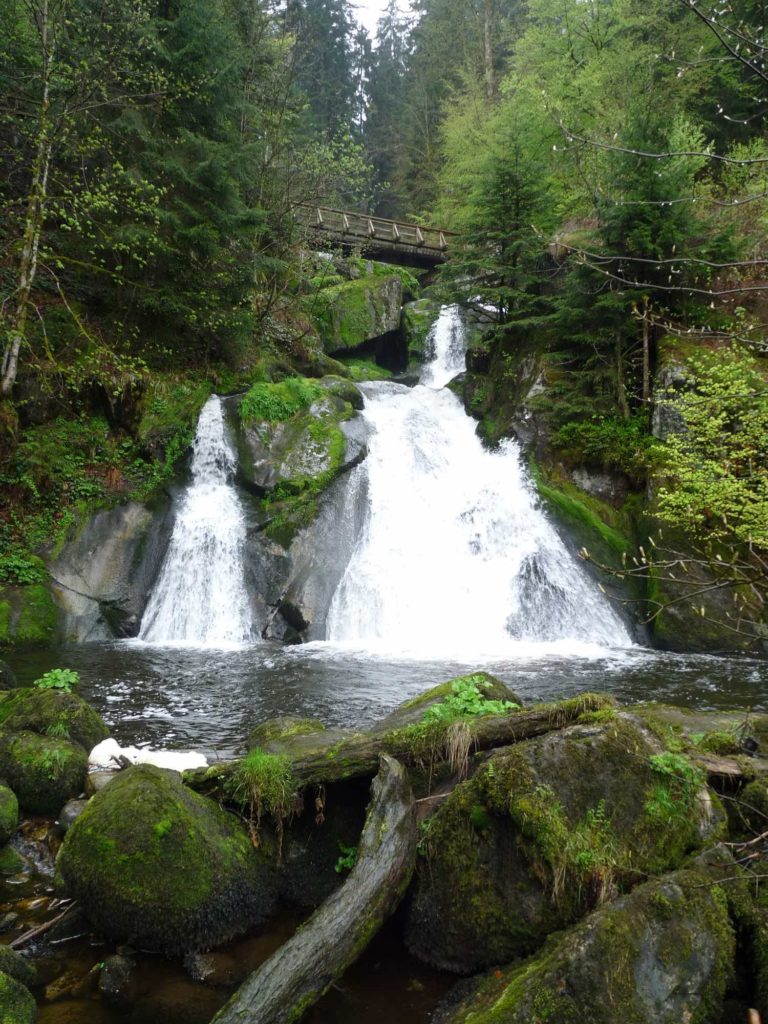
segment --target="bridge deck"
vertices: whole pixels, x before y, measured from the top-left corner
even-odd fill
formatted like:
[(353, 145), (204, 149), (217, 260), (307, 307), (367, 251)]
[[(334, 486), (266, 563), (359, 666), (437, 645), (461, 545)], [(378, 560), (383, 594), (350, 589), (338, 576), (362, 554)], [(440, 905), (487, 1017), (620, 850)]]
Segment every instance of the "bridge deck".
[(296, 208), (296, 217), (311, 230), (323, 235), (331, 240), (350, 246), (359, 245), (365, 253), (383, 258), (405, 258), (417, 264), (428, 266), (443, 262), (456, 236), (454, 232), (364, 214), (325, 207), (303, 205)]

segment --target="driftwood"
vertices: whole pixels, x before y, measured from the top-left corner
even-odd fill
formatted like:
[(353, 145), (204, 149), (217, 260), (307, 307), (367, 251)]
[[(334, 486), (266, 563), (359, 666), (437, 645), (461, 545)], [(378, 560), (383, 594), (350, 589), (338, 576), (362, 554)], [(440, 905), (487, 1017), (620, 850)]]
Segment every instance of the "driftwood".
[(417, 838), (413, 798), (404, 768), (395, 760), (382, 754), (378, 773), (372, 785), (372, 798), (359, 847), (357, 862), (344, 885), (323, 904), (289, 941), (252, 974), (213, 1020), (212, 1024), (291, 1024), (322, 996), (364, 950), (375, 933), (396, 908), (409, 883), (414, 868)]
[[(409, 763), (424, 757), (414, 746), (412, 734), (407, 728), (387, 732), (358, 733), (340, 738), (322, 733), (296, 737), (286, 752), (290, 759), (293, 777), (298, 789), (311, 785), (373, 775), (377, 769), (380, 755), (386, 753)], [(529, 739), (574, 723), (582, 713), (615, 706), (613, 699), (602, 694), (584, 694), (579, 697), (508, 714), (476, 717), (469, 722), (472, 745), (475, 750), (484, 750)], [(209, 797), (226, 798), (229, 782), (239, 767), (240, 761), (227, 761), (205, 768), (186, 771), (183, 776), (185, 784)]]
[(723, 756), (706, 753), (697, 753), (691, 756), (692, 763), (703, 770), (707, 775), (710, 782), (715, 786), (726, 783), (740, 784), (768, 774), (768, 761), (764, 758), (755, 758), (743, 755), (734, 757)]

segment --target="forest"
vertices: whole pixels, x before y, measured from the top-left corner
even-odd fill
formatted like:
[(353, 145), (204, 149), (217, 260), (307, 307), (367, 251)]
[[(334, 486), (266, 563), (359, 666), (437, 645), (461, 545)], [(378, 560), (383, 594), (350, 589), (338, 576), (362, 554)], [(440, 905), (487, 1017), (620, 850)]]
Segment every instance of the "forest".
[[(460, 243), (429, 290), (440, 299), (484, 312), (492, 381), (472, 395), (491, 443), (508, 431), (517, 359), (531, 340), (545, 349), (552, 399), (540, 403), (550, 461), (619, 473), (635, 493), (654, 480), (653, 522), (668, 524), (696, 566), (729, 563), (722, 584), (736, 593), (735, 608), (764, 599), (767, 502), (763, 239), (768, 208), (763, 10), (746, 2), (708, 10), (685, 0), (590, 2), (559, 0), (422, 0), (405, 13), (392, 0), (371, 39), (344, 0), (290, 0), (286, 3), (23, 0), (3, 4), (0, 64), (2, 363), (0, 419), (4, 510), (0, 524), (0, 580), (23, 585), (45, 577), (38, 556), (42, 541), (64, 534), (83, 511), (131, 494), (144, 495), (169, 476), (189, 441), (201, 388), (230, 389), (295, 373), (324, 373), (312, 320), (318, 279), (296, 207), (315, 204), (403, 218), (459, 232)], [(675, 389), (653, 388), (663, 363), (680, 357), (698, 385), (673, 413), (666, 408)], [(652, 426), (669, 411), (688, 428), (669, 439)], [(637, 538), (629, 575), (650, 572)], [(656, 561), (674, 565), (674, 546)]]

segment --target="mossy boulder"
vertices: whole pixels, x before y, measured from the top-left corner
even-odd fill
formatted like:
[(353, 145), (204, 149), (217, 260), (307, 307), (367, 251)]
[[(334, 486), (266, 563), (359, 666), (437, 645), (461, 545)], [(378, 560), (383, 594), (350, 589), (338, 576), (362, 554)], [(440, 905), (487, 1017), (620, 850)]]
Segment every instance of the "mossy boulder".
[(310, 735), (327, 730), (325, 724), (316, 719), (304, 718), (289, 716), (282, 716), (267, 720), (258, 724), (250, 733), (246, 741), (246, 749), (251, 750), (258, 747), (271, 752), (270, 748), (272, 744), (281, 744), (291, 737), (299, 735)]
[(577, 919), (602, 900), (632, 886), (649, 874), (674, 868), (713, 831), (724, 826), (724, 814), (691, 767), (687, 781), (675, 779), (676, 761), (667, 775), (668, 756), (657, 762), (661, 747), (655, 737), (631, 716), (609, 710), (588, 716), (590, 721), (494, 752), (473, 777), (458, 786), (424, 826), (423, 851), (407, 925), (406, 943), (417, 956), (442, 968), (465, 973), (531, 953), (552, 932)]
[(441, 1024), (581, 1024), (649, 1024), (680, 1024), (720, 1024), (726, 988), (732, 977), (736, 942), (729, 919), (726, 894), (711, 873), (690, 869), (650, 881), (623, 898), (601, 908), (563, 936), (553, 937), (538, 957), (480, 979), (458, 1003), (440, 1017)]
[(18, 827), (19, 813), (18, 799), (13, 791), (7, 786), (0, 784), (0, 847), (4, 846), (9, 840)]
[(82, 791), (87, 771), (88, 756), (83, 747), (63, 739), (40, 735), (30, 731), (8, 732), (0, 730), (0, 777), (4, 778), (18, 798), (19, 804), (27, 813), (56, 814), (68, 800)]
[(311, 314), (325, 352), (331, 354), (357, 348), (364, 343), (399, 329), (404, 286), (398, 273), (384, 275), (370, 275), (325, 288), (312, 298)]
[(82, 747), (88, 752), (98, 743), (109, 736), (109, 729), (98, 714), (81, 698), (64, 690), (31, 687), (14, 690), (0, 700), (0, 727), (5, 731), (16, 731), (25, 730), (58, 739), (65, 739)]
[(8, 975), (26, 987), (30, 988), (36, 986), (38, 979), (38, 973), (36, 967), (17, 952), (6, 945), (0, 943), (0, 973)]
[(0, 587), (0, 646), (25, 645), (49, 645), (55, 640), (57, 628), (57, 611), (52, 595), (46, 584), (36, 583), (23, 586), (10, 586)]
[(4, 972), (0, 971), (0, 1024), (33, 1024), (37, 1016), (37, 1010), (35, 1001), (30, 992), (17, 980)]
[(97, 793), (66, 834), (56, 866), (69, 892), (78, 899), (95, 929), (110, 939), (172, 954), (209, 949), (263, 921), (273, 910), (276, 892), (273, 867), (255, 849), (239, 822), (212, 802), (184, 787), (177, 773), (139, 764), (121, 773), (109, 786)]
[(422, 721), (429, 708), (442, 703), (453, 695), (455, 685), (472, 680), (486, 700), (497, 701), (508, 701), (522, 708), (523, 704), (522, 699), (501, 680), (489, 673), (483, 671), (479, 671), (467, 676), (459, 676), (437, 685), (402, 703), (388, 715), (374, 724), (372, 731), (376, 733), (394, 731)]

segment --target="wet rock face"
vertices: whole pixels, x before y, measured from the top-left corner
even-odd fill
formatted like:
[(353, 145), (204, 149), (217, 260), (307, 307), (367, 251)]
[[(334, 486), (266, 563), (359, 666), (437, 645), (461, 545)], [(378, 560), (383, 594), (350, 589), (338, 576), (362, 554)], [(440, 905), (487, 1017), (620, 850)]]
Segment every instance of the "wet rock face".
[(682, 871), (649, 882), (612, 904), (603, 907), (547, 947), (539, 957), (471, 983), (470, 992), (437, 1017), (440, 1024), (484, 1024), (556, 1021), (560, 1024), (615, 1024), (616, 1020), (634, 1024), (671, 1024), (683, 1021), (711, 1024), (720, 1021), (725, 991), (732, 974), (736, 938), (728, 916), (726, 893), (717, 883), (717, 875), (698, 870)]
[(602, 901), (635, 884), (639, 878), (677, 866), (685, 855), (724, 824), (719, 807), (700, 800), (700, 781), (681, 787), (653, 765), (660, 750), (653, 736), (637, 721), (624, 714), (602, 721), (579, 725), (494, 752), (473, 778), (458, 786), (424, 826), (423, 851), (407, 925), (406, 943), (417, 956), (444, 969), (465, 973), (530, 954), (552, 932), (575, 920)]
[(61, 628), (65, 638), (76, 642), (134, 636), (138, 633), (142, 614), (166, 549), (172, 524), (168, 502), (154, 510), (133, 502), (99, 513), (87, 522), (78, 535), (67, 543), (61, 553), (49, 567), (53, 581), (53, 592), (62, 616)]
[(83, 907), (92, 925), (104, 936), (137, 946), (173, 954), (212, 948), (264, 920), (273, 910), (276, 892), (273, 867), (257, 853), (238, 821), (215, 804), (183, 787), (178, 774), (142, 764), (125, 770), (93, 799), (67, 832), (57, 863), (63, 882)]

